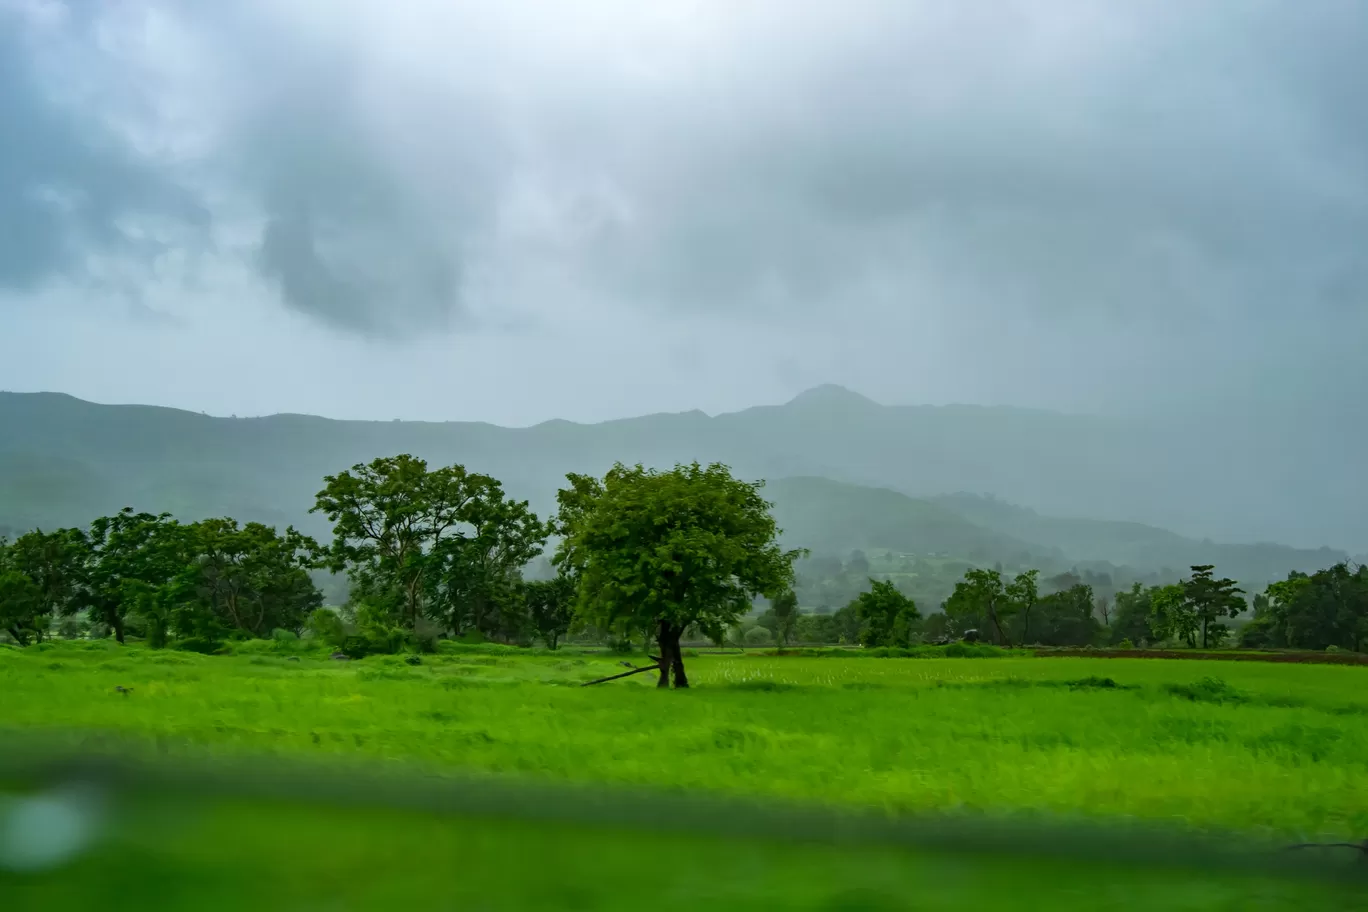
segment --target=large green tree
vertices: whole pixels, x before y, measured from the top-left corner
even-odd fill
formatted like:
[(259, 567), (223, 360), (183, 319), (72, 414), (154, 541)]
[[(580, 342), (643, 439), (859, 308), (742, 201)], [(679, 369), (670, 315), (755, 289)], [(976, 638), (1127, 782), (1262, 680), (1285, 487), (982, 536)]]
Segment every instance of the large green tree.
[(1242, 642), (1246, 645), (1260, 647), (1288, 647), (1306, 649), (1323, 649), (1333, 646), (1357, 652), (1368, 648), (1368, 567), (1361, 565), (1353, 568), (1342, 562), (1313, 574), (1290, 573), (1287, 579), (1268, 585), (1266, 596), (1255, 598), (1255, 617), (1242, 633)]
[(551, 579), (527, 581), (524, 585), (523, 599), (528, 611), (530, 624), (535, 633), (553, 650), (557, 649), (560, 640), (570, 629), (573, 620), (576, 595), (576, 585), (573, 578), (564, 574), (559, 574)]
[(1237, 617), (1247, 606), (1243, 593), (1234, 579), (1214, 577), (1214, 565), (1196, 565), (1191, 567), (1191, 575), (1181, 583), (1183, 594), (1198, 625), (1202, 648), (1219, 645), (1229, 633), (1229, 628), (1217, 622), (1223, 617)]
[(504, 500), (500, 483), (489, 476), (469, 472), (460, 464), (431, 470), (424, 460), (406, 454), (378, 459), (326, 478), (312, 511), (324, 513), (334, 524), (333, 543), (329, 551), (329, 566), (334, 572), (347, 571), (357, 591), (373, 602), (388, 603), (397, 620), (411, 629), (424, 613), (438, 574), (458, 572), (467, 580), (481, 567), (473, 555), (449, 543), (454, 537), (469, 541), (471, 528), (479, 529)]
[(756, 595), (774, 597), (793, 585), (793, 562), (800, 553), (781, 549), (777, 525), (761, 492), (763, 482), (744, 482), (733, 477), (727, 466), (690, 464), (663, 471), (617, 464), (601, 480), (582, 475), (567, 475), (569, 485), (560, 491), (557, 531), (561, 538), (554, 562), (578, 580), (577, 614), (599, 629), (626, 636), (641, 632), (656, 638), (660, 651), (660, 686), (688, 687), (680, 641), (685, 630), (694, 625), (716, 641), (749, 610)]
[(997, 642), (1007, 646), (1012, 646), (1012, 620), (1026, 605), (1034, 605), (1036, 598), (1035, 570), (1020, 574), (1010, 582), (1005, 580), (998, 569), (973, 568), (967, 570), (944, 605), (945, 612), (961, 630), (986, 624)]
[[(52, 532), (31, 531), (21, 536), (8, 547), (4, 564), (10, 571), (23, 574), (33, 584), (36, 601), (32, 607), (31, 628), (43, 631), (53, 618), (72, 615), (83, 607), (91, 552), (88, 538), (81, 529), (59, 529)], [(21, 591), (28, 588), (14, 581)]]
[(322, 550), (316, 541), (289, 526), (282, 534), (274, 528), (257, 523), (242, 525), (230, 518), (215, 518), (194, 523), (186, 528), (189, 561), (177, 581), (183, 586), (174, 612), (176, 625), (181, 635), (212, 637), (234, 630), (256, 637), (268, 636), (279, 627), (297, 632), (303, 628), (310, 613), (322, 605), (322, 596), (309, 573), (322, 561)]
[(130, 614), (152, 624), (154, 630), (162, 630), (167, 612), (166, 598), (169, 584), (183, 571), (188, 561), (185, 528), (165, 513), (155, 515), (126, 508), (117, 514), (95, 520), (88, 535), (91, 552), (86, 578), (85, 601), (93, 621), (110, 627), (119, 643), (124, 641)]

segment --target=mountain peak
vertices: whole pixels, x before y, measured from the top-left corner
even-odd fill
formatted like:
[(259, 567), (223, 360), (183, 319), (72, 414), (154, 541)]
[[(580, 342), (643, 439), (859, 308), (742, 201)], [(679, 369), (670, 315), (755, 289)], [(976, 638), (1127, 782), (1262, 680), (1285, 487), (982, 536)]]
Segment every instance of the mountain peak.
[(862, 408), (877, 407), (878, 403), (860, 394), (840, 385), (827, 383), (811, 388), (799, 394), (787, 403), (788, 406), (831, 408)]

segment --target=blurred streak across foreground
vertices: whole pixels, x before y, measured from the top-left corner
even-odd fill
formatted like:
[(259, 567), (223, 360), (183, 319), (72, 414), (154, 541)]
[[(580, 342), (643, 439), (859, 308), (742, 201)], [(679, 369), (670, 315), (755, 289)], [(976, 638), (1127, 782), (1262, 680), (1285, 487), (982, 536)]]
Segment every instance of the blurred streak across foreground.
[(485, 779), (456, 779), (390, 769), (154, 757), (143, 751), (58, 751), (0, 734), (0, 909), (390, 909), (412, 904), (465, 909), (774, 909), (847, 910), (952, 909), (1358, 909), (1368, 907), (1368, 867), (1361, 852), (1327, 849), (1301, 851), (1245, 837), (1041, 819), (968, 817), (912, 818), (694, 797)]

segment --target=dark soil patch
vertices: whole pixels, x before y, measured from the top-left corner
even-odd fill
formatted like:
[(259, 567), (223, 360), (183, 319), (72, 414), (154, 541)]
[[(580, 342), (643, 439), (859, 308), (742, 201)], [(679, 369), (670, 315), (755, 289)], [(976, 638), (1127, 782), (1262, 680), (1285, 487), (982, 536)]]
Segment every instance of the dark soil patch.
[(1045, 657), (1138, 658), (1173, 659), (1190, 659), (1312, 664), (1368, 665), (1368, 655), (1355, 653), (1333, 653), (1298, 651), (1256, 653), (1252, 652), (1151, 649), (1057, 649), (1042, 648), (1033, 650), (1036, 656)]

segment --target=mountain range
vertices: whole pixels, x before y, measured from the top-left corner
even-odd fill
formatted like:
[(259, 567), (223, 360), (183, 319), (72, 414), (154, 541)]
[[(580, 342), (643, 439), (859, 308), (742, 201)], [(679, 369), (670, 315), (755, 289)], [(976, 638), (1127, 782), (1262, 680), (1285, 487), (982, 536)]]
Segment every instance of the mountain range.
[[(557, 420), (521, 429), (465, 422), (346, 421), (301, 415), (225, 418), (155, 406), (101, 405), (54, 393), (0, 393), (0, 526), (12, 530), (78, 524), (128, 505), (190, 519), (219, 514), (327, 533), (323, 519), (307, 512), (324, 476), (378, 456), (409, 452), (439, 464), (459, 463), (502, 479), (508, 492), (547, 512), (566, 471), (601, 473), (616, 461), (665, 466), (681, 461), (726, 462), (742, 477), (769, 479), (768, 494), (791, 543), (824, 552), (871, 548), (992, 560), (1030, 558), (1056, 563), (1104, 561), (1152, 570), (1212, 561), (1242, 580), (1281, 578), (1289, 569), (1316, 569), (1345, 557), (1340, 550), (1251, 543), (1215, 544), (1204, 535), (1237, 536), (1239, 528), (1267, 528), (1299, 502), (1303, 509), (1289, 524), (1301, 533), (1316, 527), (1318, 477), (1299, 486), (1261, 466), (1286, 459), (1289, 448), (1219, 453), (1193, 443), (1192, 426), (979, 406), (884, 406), (843, 388), (824, 385), (785, 403), (714, 416), (698, 412), (660, 414), (588, 425)], [(1241, 435), (1226, 428), (1222, 439), (1233, 447)], [(1206, 534), (1184, 536), (1165, 525)]]

